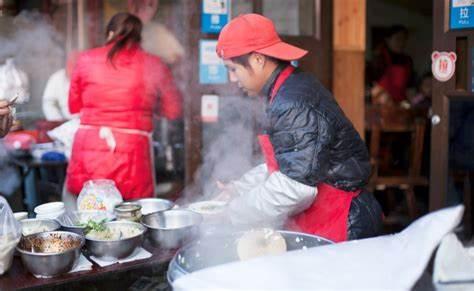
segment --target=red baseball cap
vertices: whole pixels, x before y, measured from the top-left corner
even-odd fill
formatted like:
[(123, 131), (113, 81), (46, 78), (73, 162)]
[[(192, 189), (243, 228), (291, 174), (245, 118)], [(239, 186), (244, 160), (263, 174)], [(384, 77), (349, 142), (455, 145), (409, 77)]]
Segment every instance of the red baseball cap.
[(235, 18), (226, 25), (221, 31), (219, 36), (216, 50), (219, 57), (227, 59), (247, 54), (253, 52), (257, 52), (264, 55), (287, 61), (296, 60), (301, 58), (309, 52), (302, 49), (284, 42), (280, 39), (273, 23), (270, 19), (258, 14), (244, 14)]

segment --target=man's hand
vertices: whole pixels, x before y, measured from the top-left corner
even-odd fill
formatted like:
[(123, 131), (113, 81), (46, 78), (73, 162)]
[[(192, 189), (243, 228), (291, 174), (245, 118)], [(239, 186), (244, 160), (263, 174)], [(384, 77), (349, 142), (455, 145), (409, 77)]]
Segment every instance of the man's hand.
[(13, 117), (11, 113), (10, 103), (8, 101), (0, 100), (0, 138), (5, 136), (9, 131), (12, 125), (13, 121)]

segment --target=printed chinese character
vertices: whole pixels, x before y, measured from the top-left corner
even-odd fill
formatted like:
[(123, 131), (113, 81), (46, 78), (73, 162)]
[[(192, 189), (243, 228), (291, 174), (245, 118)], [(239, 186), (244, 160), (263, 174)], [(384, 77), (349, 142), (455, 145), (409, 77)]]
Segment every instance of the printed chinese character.
[(441, 74), (445, 74), (447, 71), (448, 66), (448, 62), (445, 60), (440, 60), (439, 65), (439, 71)]
[(469, 11), (467, 7), (464, 7), (460, 9), (460, 18), (463, 19), (469, 18)]

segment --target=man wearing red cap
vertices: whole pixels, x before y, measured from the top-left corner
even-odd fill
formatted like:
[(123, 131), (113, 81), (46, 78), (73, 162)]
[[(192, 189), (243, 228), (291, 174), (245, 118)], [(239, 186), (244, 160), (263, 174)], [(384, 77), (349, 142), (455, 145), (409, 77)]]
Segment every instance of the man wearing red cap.
[(225, 191), (233, 198), (229, 204), (230, 217), (235, 224), (282, 226), (322, 236), (335, 241), (363, 238), (378, 235), (381, 229), (382, 212), (380, 206), (371, 193), (364, 190), (370, 173), (369, 157), (366, 146), (353, 126), (336, 103), (332, 95), (312, 76), (295, 69), (289, 62), (303, 57), (307, 51), (283, 42), (278, 35), (271, 20), (257, 14), (245, 14), (234, 19), (224, 27), (219, 36), (216, 53), (223, 59), (228, 69), (230, 80), (237, 83), (240, 88), (250, 96), (265, 98), (267, 102), (265, 133), (258, 136), (266, 162), (249, 171), (239, 180), (229, 184)]

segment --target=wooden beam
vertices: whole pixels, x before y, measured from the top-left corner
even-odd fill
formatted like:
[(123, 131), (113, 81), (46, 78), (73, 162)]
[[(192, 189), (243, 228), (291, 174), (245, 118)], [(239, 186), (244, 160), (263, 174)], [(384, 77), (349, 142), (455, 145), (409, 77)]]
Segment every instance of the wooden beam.
[(364, 53), (356, 51), (341, 51), (335, 50), (333, 53), (333, 93), (339, 105), (343, 110), (346, 115), (351, 121), (363, 139), (364, 138), (365, 118), (364, 85), (364, 65), (365, 67)]
[(352, 122), (363, 139), (364, 137), (364, 116), (365, 106), (364, 97), (365, 53), (366, 31), (366, 0), (334, 0), (333, 5), (333, 90), (334, 96), (346, 115)]
[(366, 44), (366, 0), (334, 0), (333, 5), (333, 44), (334, 50), (344, 50), (364, 52)]

